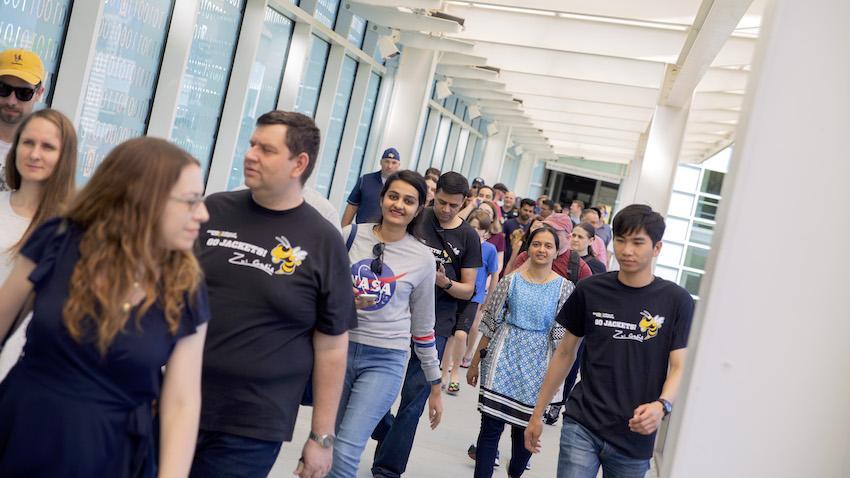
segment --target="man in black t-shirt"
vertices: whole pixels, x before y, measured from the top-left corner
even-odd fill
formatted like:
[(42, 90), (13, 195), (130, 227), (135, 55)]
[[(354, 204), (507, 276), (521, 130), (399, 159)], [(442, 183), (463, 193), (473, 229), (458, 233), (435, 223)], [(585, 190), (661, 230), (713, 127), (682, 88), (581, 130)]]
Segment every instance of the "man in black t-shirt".
[(580, 340), (584, 340), (585, 352), (580, 365), (581, 379), (575, 386), (566, 405), (557, 475), (579, 478), (595, 478), (601, 465), (606, 476), (642, 478), (649, 467), (656, 432), (663, 418), (671, 412), (681, 383), (694, 304), (690, 294), (678, 285), (654, 276), (652, 272), (652, 260), (660, 253), (665, 226), (663, 218), (646, 205), (629, 205), (616, 216), (613, 223), (614, 249), (621, 270), (593, 276), (580, 282), (559, 313), (557, 321), (566, 328), (565, 335), (553, 356), (525, 435), (526, 447), (532, 452), (539, 452), (542, 414), (571, 367)]
[[(435, 302), (435, 331), (438, 354), (441, 361), (448, 337), (453, 334), (461, 310), (459, 305), (473, 297), (477, 270), (482, 264), (480, 239), (474, 229), (458, 217), (469, 189), (467, 180), (457, 172), (447, 172), (439, 178), (433, 207), (423, 211), (416, 234), (434, 253), (437, 268)], [(430, 391), (430, 384), (426, 380), (416, 354), (411, 354), (401, 393), (401, 401), (395, 418), (388, 412), (371, 435), (379, 442), (372, 469), (373, 476), (381, 478), (398, 478), (404, 473), (416, 433), (416, 429)]]
[(536, 206), (535, 201), (529, 198), (525, 198), (521, 200), (518, 216), (506, 221), (503, 226), (503, 231), (505, 235), (505, 251), (503, 263), (503, 272), (506, 267), (513, 253), (512, 237), (515, 230), (521, 229), (523, 235), (531, 222), (534, 215), (534, 210)]
[(209, 290), (212, 316), (205, 345), (202, 379), (202, 406), (198, 442), (191, 473), (192, 477), (225, 476), (266, 477), (274, 464), (282, 442), (291, 440), (300, 402), (312, 371), (314, 404), (311, 433), (303, 448), (298, 476), (325, 476), (331, 467), (334, 426), (345, 372), (348, 346), (347, 331), (357, 325), (346, 249), (338, 230), (302, 199), (302, 187), (313, 168), (319, 144), (319, 131), (309, 117), (296, 113), (274, 111), (259, 117), (243, 162), (247, 190), (214, 194), (205, 201), (211, 217), (201, 232), (199, 258)]

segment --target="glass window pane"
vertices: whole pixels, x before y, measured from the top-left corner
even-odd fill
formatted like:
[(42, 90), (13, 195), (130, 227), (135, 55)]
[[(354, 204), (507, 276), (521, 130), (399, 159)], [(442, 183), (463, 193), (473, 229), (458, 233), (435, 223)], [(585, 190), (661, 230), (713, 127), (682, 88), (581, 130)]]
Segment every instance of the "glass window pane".
[(51, 102), (56, 73), (58, 69), (67, 28), (71, 4), (71, 0), (58, 0), (45, 4), (34, 1), (16, 1), (10, 2), (6, 0), (0, 8), (3, 12), (0, 21), (0, 50), (11, 48), (20, 48), (30, 50), (38, 54), (45, 67), (46, 78), (44, 82), (45, 90), (41, 101), (48, 106)]
[(183, 77), (174, 126), (170, 135), (171, 140), (185, 149), (200, 161), (204, 172), (206, 173), (215, 142), (221, 113), (231, 69), (244, 6), (244, 0), (210, 0), (201, 3), (194, 28), (194, 33), (186, 70)]
[(684, 165), (679, 165), (674, 179), (674, 190), (685, 192), (696, 192), (699, 179), (700, 169)]
[(464, 157), (465, 156), (468, 142), (469, 142), (470, 136), (469, 130), (465, 128), (461, 130), (456, 151), (452, 168), (453, 171), (459, 171), (462, 169)]
[(356, 60), (346, 55), (343, 61), (340, 79), (336, 93), (329, 123), (325, 137), (325, 141), (319, 161), (317, 175), (316, 190), (327, 197), (332, 183), (345, 123), (348, 112), (357, 66)]
[(344, 196), (346, 200), (348, 195), (359, 177), (362, 169), (365, 156), (365, 152), (374, 115), (376, 103), (380, 87), (381, 79), (380, 74), (372, 73), (370, 79), (368, 90), (364, 106), (359, 123), (352, 162), (349, 171)]
[(693, 246), (688, 246), (686, 252), (684, 265), (691, 268), (705, 270), (705, 268), (709, 253), (709, 249), (706, 249)]
[(720, 195), (725, 174), (717, 171), (705, 170), (702, 183), (700, 187), (700, 191), (706, 193), (716, 195)]
[(675, 282), (677, 281), (678, 269), (665, 267), (660, 265), (655, 267), (655, 275), (669, 281)]
[(702, 223), (695, 221), (694, 222), (691, 229), (690, 242), (706, 245), (711, 245), (714, 231), (714, 226), (709, 224)]
[(363, 42), (365, 37), (366, 27), (366, 20), (361, 17), (354, 15), (352, 19), (351, 27), (348, 36), (348, 40), (357, 47), (362, 49)]
[(666, 219), (666, 228), (663, 239), (666, 241), (670, 240), (682, 243), (686, 241), (689, 221), (668, 216)]
[(668, 213), (671, 215), (686, 217), (690, 217), (692, 211), (694, 196), (690, 194), (686, 194), (677, 192), (672, 192)]
[(318, 20), (329, 28), (334, 29), (340, 1), (338, 0), (318, 0), (315, 16), (317, 20)]
[(294, 22), (271, 8), (266, 8), (263, 30), (256, 58), (251, 70), (246, 100), (243, 108), (242, 119), (229, 179), (227, 189), (232, 190), (242, 185), (244, 181), (243, 172), (243, 160), (257, 117), (276, 108), (282, 77), (285, 67)]
[(442, 165), (449, 136), (451, 124), (451, 120), (446, 117), (441, 118), (436, 140), (433, 154), (430, 166), (433, 166), (443, 170)]
[(681, 257), (684, 250), (684, 246), (671, 242), (664, 242), (658, 258), (658, 263), (669, 266), (676, 267), (680, 266)]
[(312, 42), (308, 64), (300, 85), (298, 95), (294, 110), (311, 117), (315, 117), (315, 111), (318, 101), (327, 61), (330, 48), (330, 44), (321, 39), (317, 35), (312, 35)]
[(103, 14), (95, 46), (95, 52), (79, 122), (79, 166), (77, 174), (77, 185), (84, 184), (108, 152), (115, 146), (128, 139), (145, 134), (155, 89), (173, 4), (171, 0), (140, 0), (128, 1), (107, 0), (103, 9)]
[(702, 274), (694, 272), (688, 271), (683, 270), (680, 279), (679, 284), (687, 290), (690, 294), (694, 295), (698, 295), (702, 277)]
[(699, 196), (694, 217), (714, 221), (716, 220), (717, 211), (719, 203), (719, 199), (711, 198), (703, 196)]

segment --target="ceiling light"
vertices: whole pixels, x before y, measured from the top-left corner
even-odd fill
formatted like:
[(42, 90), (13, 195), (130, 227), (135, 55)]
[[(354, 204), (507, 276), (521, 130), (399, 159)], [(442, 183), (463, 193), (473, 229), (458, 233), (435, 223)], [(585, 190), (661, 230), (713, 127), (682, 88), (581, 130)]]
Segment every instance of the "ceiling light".
[(451, 84), (451, 79), (445, 79), (447, 80), (437, 81), (435, 89), (437, 98), (441, 100), (446, 98), (452, 95), (452, 91), (448, 88)]
[(481, 112), (477, 106), (473, 104), (474, 105), (469, 105), (467, 110), (469, 117), (470, 120), (473, 120), (481, 116)]
[(378, 40), (378, 48), (383, 59), (391, 58), (400, 52), (395, 42), (399, 41), (400, 37), (400, 32), (397, 30), (392, 30), (392, 35), (380, 36)]
[(487, 133), (488, 136), (492, 136), (498, 133), (498, 128), (496, 122), (493, 122), (488, 124), (486, 129)]

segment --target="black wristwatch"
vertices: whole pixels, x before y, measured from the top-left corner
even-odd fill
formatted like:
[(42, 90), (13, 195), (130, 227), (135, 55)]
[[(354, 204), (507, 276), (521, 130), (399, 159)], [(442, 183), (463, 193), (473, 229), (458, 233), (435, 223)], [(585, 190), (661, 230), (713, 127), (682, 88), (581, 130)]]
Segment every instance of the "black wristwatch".
[(333, 434), (318, 435), (314, 432), (310, 431), (308, 438), (316, 442), (323, 448), (332, 448), (335, 442), (335, 438)]
[(442, 289), (446, 291), (447, 291), (452, 288), (453, 284), (453, 283), (451, 279), (449, 279), (449, 283)]
[(657, 401), (661, 403), (663, 408), (664, 416), (665, 417), (669, 415), (672, 411), (672, 403), (663, 398), (659, 398)]

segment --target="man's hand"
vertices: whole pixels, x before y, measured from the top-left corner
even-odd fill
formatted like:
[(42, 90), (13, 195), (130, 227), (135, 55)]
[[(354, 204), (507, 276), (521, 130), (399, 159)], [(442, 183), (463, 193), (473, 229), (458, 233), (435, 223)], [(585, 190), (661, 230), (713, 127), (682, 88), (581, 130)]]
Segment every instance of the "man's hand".
[(479, 377), (479, 368), (478, 364), (472, 363), (467, 370), (466, 378), (469, 385), (474, 387), (477, 386), (478, 381)]
[(435, 282), (436, 286), (444, 289), (450, 282), (445, 273), (445, 269), (443, 264), (439, 264), (439, 267), (437, 268)]
[(629, 420), (629, 427), (632, 432), (638, 433), (644, 435), (649, 435), (655, 432), (658, 428), (664, 416), (663, 406), (659, 401), (649, 403), (638, 406), (635, 410), (633, 418)]
[(532, 415), (524, 433), (525, 443), (525, 448), (532, 453), (539, 453), (541, 448), (540, 438), (542, 433), (542, 418), (533, 414)]
[(329, 472), (331, 468), (333, 460), (333, 452), (332, 448), (322, 448), (315, 440), (308, 439), (305, 444), (302, 450), (302, 458), (293, 474), (301, 478), (324, 478)]
[(432, 385), (432, 389), (429, 398), (429, 416), (431, 428), (433, 431), (440, 423), (443, 411), (442, 397), (441, 393), (440, 384)]

